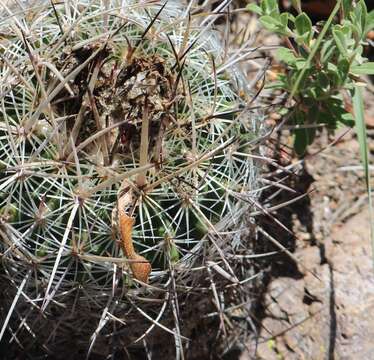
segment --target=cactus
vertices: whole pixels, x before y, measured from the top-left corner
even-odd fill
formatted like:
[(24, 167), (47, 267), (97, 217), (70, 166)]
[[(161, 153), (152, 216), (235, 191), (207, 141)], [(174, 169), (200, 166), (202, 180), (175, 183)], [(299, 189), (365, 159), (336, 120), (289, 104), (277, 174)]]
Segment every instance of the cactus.
[(186, 302), (206, 296), (216, 311), (226, 294), (225, 286), (240, 288), (240, 282), (254, 273), (250, 266), (234, 255), (248, 252), (239, 232), (234, 236), (227, 235), (242, 226), (245, 214), (258, 196), (256, 154), (262, 126), (260, 115), (249, 107), (252, 98), (235, 63), (236, 57), (224, 59), (218, 35), (211, 27), (214, 14), (198, 24), (189, 16), (190, 6), (184, 8), (178, 2), (98, 1), (73, 0), (59, 3), (37, 2), (25, 12), (4, 6), (1, 24), (0, 57), (0, 169), (0, 246), (3, 277), (9, 286), (6, 295), (15, 296), (3, 302), (4, 323), (1, 335), (31, 354), (50, 353), (65, 355), (67, 350), (61, 344), (68, 343), (78, 351), (106, 355), (124, 346), (152, 343), (152, 334), (159, 330), (171, 335), (179, 355), (186, 351), (186, 331), (180, 323), (185, 316)]

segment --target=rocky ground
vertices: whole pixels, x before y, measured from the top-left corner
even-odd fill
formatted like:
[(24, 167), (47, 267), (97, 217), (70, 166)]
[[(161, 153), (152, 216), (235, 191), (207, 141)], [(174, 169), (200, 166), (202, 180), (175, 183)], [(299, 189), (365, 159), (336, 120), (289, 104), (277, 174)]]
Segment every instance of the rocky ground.
[[(329, 147), (316, 155), (307, 157), (304, 169), (300, 177), (300, 182), (307, 186), (308, 196), (299, 203), (284, 209), (280, 217), (291, 216), (290, 224), (295, 235), (294, 254), (299, 260), (297, 264), (289, 262), (290, 271), (277, 272), (276, 268), (272, 270), (273, 275), (269, 283), (263, 301), (263, 315), (258, 338), (250, 340), (246, 351), (241, 356), (241, 360), (254, 359), (272, 360), (279, 359), (352, 359), (369, 360), (374, 358), (374, 288), (373, 261), (369, 235), (369, 214), (362, 172), (360, 166), (358, 145), (351, 130), (335, 147)], [(316, 146), (322, 148), (327, 142)]]

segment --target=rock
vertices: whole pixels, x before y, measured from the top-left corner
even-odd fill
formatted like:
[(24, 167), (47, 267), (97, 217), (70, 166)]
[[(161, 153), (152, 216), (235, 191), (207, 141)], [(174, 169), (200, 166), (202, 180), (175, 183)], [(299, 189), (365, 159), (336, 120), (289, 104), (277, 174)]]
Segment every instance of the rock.
[[(317, 246), (298, 249), (296, 253), (306, 267), (314, 271), (317, 276), (300, 268), (304, 275), (302, 279), (284, 278), (274, 279), (269, 285), (265, 300), (266, 311), (257, 351), (257, 359), (271, 360), (276, 359), (321, 359), (331, 358), (349, 360), (372, 360), (374, 356), (374, 284), (373, 267), (369, 236), (369, 216), (367, 210), (356, 215), (331, 234), (324, 244), (327, 262), (320, 266), (320, 252)], [(242, 354), (241, 360), (253, 359), (248, 352)], [(249, 341), (249, 349), (253, 349), (253, 341)]]
[[(374, 353), (374, 285), (373, 262), (369, 237), (369, 211), (365, 210), (351, 219), (339, 230), (332, 234), (332, 242), (326, 247), (333, 269), (337, 327), (335, 349), (336, 358), (355, 359), (373, 359)], [(339, 245), (334, 245), (334, 241), (339, 241)]]

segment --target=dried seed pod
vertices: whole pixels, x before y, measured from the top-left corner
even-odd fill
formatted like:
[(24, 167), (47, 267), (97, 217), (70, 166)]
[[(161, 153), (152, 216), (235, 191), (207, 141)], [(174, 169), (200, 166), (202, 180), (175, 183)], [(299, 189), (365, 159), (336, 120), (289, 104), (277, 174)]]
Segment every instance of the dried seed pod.
[(134, 222), (134, 219), (130, 217), (123, 211), (119, 210), (119, 224), (121, 236), (121, 244), (125, 255), (130, 261), (129, 263), (134, 277), (142, 282), (147, 283), (151, 270), (151, 265), (148, 260), (141, 256), (136, 253), (133, 245), (132, 236), (132, 230)]

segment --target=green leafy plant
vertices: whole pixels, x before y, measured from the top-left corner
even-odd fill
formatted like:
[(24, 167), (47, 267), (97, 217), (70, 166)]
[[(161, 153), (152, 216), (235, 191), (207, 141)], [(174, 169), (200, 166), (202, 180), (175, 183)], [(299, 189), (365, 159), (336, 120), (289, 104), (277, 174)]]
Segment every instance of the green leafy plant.
[[(324, 126), (333, 131), (341, 124), (354, 126), (354, 119), (352, 115), (347, 109), (345, 102), (345, 96), (353, 97), (355, 90), (355, 86), (359, 81), (359, 75), (366, 74), (374, 74), (374, 63), (368, 62), (363, 54), (366, 43), (366, 35), (374, 26), (374, 12), (368, 12), (364, 1), (338, 1), (328, 20), (313, 27), (312, 22), (306, 13), (302, 12), (295, 16), (290, 13), (280, 13), (277, 0), (262, 0), (260, 6), (253, 4), (248, 4), (248, 9), (260, 15), (260, 22), (268, 30), (277, 34), (287, 41), (288, 47), (280, 47), (275, 56), (286, 65), (286, 72), (279, 75), (277, 81), (268, 86), (289, 93), (289, 107), (283, 109), (283, 113), (288, 113), (289, 123), (293, 125), (294, 141), (294, 149), (298, 155), (303, 155), (308, 147), (313, 141), (318, 127)], [(296, 3), (296, 8), (301, 9)]]
[[(304, 155), (307, 148), (314, 140), (318, 127), (322, 125), (333, 131), (341, 124), (355, 127), (360, 148), (360, 153), (364, 171), (369, 203), (370, 218), (373, 219), (374, 212), (372, 206), (368, 151), (363, 99), (361, 87), (365, 84), (360, 83), (359, 75), (374, 75), (374, 63), (369, 61), (363, 56), (367, 33), (374, 28), (374, 11), (368, 12), (364, 1), (338, 0), (331, 14), (326, 22), (313, 26), (309, 16), (301, 11), (301, 5), (299, 0), (292, 1), (293, 7), (299, 11), (296, 17), (289, 13), (280, 13), (277, 0), (262, 0), (260, 6), (253, 4), (248, 4), (248, 9), (260, 15), (260, 22), (266, 29), (275, 33), (282, 37), (289, 46), (278, 49), (276, 57), (286, 65), (286, 74), (280, 74), (276, 82), (269, 86), (284, 91), (289, 94), (289, 103), (292, 102), (292, 107), (282, 109), (283, 114), (288, 114), (290, 123), (293, 124), (294, 144), (295, 152), (300, 156)], [(370, 228), (373, 257), (374, 262), (374, 223), (370, 220)], [(345, 102), (345, 96), (351, 99), (353, 106), (353, 114), (346, 109)]]

